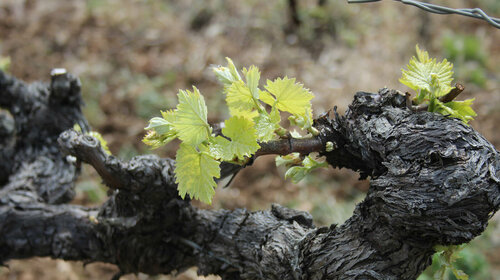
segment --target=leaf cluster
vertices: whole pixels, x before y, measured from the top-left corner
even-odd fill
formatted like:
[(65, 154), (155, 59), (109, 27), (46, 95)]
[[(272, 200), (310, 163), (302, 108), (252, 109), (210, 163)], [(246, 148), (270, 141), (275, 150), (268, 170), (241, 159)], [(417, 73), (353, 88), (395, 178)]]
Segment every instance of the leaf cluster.
[(251, 158), (260, 147), (259, 143), (271, 141), (285, 135), (287, 130), (280, 126), (281, 119), (280, 112), (284, 111), (290, 113), (290, 122), (313, 133), (318, 133), (312, 126), (312, 111), (310, 101), (314, 95), (294, 79), (286, 77), (273, 80), (267, 80), (263, 90), (259, 86), (261, 73), (257, 67), (243, 68), (240, 74), (231, 59), (227, 58), (228, 66), (213, 67), (214, 73), (223, 86), (223, 91), (231, 117), (225, 121), (222, 127), (222, 135), (216, 135), (207, 120), (207, 109), (204, 98), (195, 86), (192, 91), (186, 90), (180, 90), (178, 94), (178, 104), (176, 109), (162, 112), (162, 117), (152, 118), (146, 128), (148, 132), (142, 141), (153, 148), (158, 148), (177, 138), (182, 141), (176, 155), (176, 164), (175, 173), (179, 194), (183, 199), (187, 193), (191, 197), (207, 203), (211, 203), (216, 185), (215, 179), (220, 177), (220, 165), (222, 161), (243, 165)]
[(454, 88), (450, 85), (453, 79), (453, 65), (445, 59), (438, 63), (435, 58), (430, 58), (428, 52), (421, 50), (417, 44), (416, 49), (417, 57), (413, 56), (410, 60), (407, 66), (407, 70), (403, 69), (400, 82), (406, 85), (417, 92), (414, 102), (418, 104), (428, 104), (428, 112), (437, 112), (447, 116), (461, 119), (465, 123), (472, 119), (477, 115), (471, 107), (471, 105), (474, 99), (469, 99), (462, 101), (457, 101), (443, 102), (438, 99), (448, 93)]

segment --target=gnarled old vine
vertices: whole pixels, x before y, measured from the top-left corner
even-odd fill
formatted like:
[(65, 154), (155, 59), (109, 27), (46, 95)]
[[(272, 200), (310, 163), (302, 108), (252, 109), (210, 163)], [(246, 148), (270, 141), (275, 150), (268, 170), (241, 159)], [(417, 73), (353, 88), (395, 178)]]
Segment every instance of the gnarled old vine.
[[(311, 147), (324, 147), (327, 142), (335, 143), (335, 150), (328, 152), (321, 150), (332, 167), (344, 167), (359, 171), (362, 177), (372, 177), (368, 194), (345, 223), (324, 228), (315, 228), (310, 214), (276, 205), (270, 211), (224, 210), (201, 210), (179, 197), (173, 176), (174, 161), (151, 155), (136, 157), (127, 162), (105, 153), (96, 139), (71, 129), (76, 122), (83, 128), (88, 127), (81, 111), (80, 85), (77, 78), (67, 73), (55, 73), (50, 84), (37, 83), (28, 85), (0, 72), (0, 146), (0, 262), (36, 256), (47, 256), (68, 260), (100, 261), (116, 264), (123, 273), (145, 272), (149, 274), (172, 273), (197, 265), (200, 274), (216, 274), (229, 279), (414, 279), (430, 264), (435, 245), (459, 244), (470, 240), (482, 233), (490, 217), (500, 208), (500, 156), (494, 147), (478, 133), (458, 120), (427, 112), (415, 112), (406, 108), (406, 97), (393, 90), (383, 89), (376, 93), (357, 92), (345, 116), (340, 116), (334, 111), (315, 120), (313, 125), (321, 134), (308, 142), (294, 143), (287, 141), (288, 149)], [(100, 208), (92, 208), (66, 204), (74, 195), (73, 189), (80, 162), (91, 164), (114, 192)], [(260, 155), (284, 148), (279, 143), (270, 143)], [(229, 175), (237, 169), (229, 164), (222, 166), (222, 176)]]

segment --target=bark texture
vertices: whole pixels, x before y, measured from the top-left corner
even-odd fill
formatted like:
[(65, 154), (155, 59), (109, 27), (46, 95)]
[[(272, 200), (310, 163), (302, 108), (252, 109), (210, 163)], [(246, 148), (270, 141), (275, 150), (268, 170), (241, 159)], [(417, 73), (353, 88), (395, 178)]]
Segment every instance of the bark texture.
[[(86, 128), (86, 122), (80, 111), (81, 103), (78, 80), (70, 74), (53, 75), (51, 85), (38, 83), (27, 85), (0, 72), (0, 146), (0, 263), (10, 259), (46, 256), (70, 260), (100, 261), (117, 264), (123, 273), (143, 272), (149, 274), (172, 273), (197, 265), (200, 274), (216, 274), (227, 279), (415, 279), (430, 264), (434, 245), (460, 244), (471, 240), (485, 229), (489, 218), (500, 208), (500, 156), (494, 147), (473, 129), (454, 119), (427, 112), (414, 112), (406, 108), (406, 97), (392, 90), (383, 89), (376, 93), (357, 92), (346, 114), (342, 117), (333, 111), (315, 120), (314, 125), (321, 134), (310, 143), (301, 142), (297, 149), (324, 146), (330, 140), (336, 148), (330, 152), (321, 151), (333, 167), (346, 167), (360, 172), (361, 176), (372, 178), (367, 197), (356, 208), (352, 217), (343, 224), (320, 228), (315, 227), (310, 214), (276, 205), (270, 211), (224, 210), (201, 210), (178, 196), (173, 175), (174, 161), (151, 155), (136, 157), (127, 162), (106, 154), (96, 139), (69, 129), (75, 122)], [(97, 209), (65, 204), (74, 196), (73, 183), (77, 175), (80, 161), (91, 164), (113, 192), (105, 203)], [(225, 164), (223, 174), (228, 175), (239, 168)], [(274, 145), (267, 145), (262, 154), (270, 153)]]

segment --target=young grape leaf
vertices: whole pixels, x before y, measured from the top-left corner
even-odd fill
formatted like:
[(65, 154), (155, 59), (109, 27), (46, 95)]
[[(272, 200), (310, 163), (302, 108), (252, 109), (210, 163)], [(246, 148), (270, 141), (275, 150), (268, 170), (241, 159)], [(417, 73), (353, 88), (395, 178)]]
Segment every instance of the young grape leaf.
[(292, 182), (297, 183), (305, 177), (308, 173), (317, 168), (326, 167), (329, 165), (326, 161), (321, 162), (314, 159), (309, 155), (305, 157), (305, 158), (302, 162), (302, 166), (294, 166), (288, 169), (285, 174), (285, 179), (291, 178)]
[(295, 78), (290, 79), (287, 77), (282, 78), (284, 79), (279, 78), (273, 81), (268, 80), (265, 87), (268, 92), (261, 92), (261, 100), (266, 103), (272, 106), (276, 106), (280, 110), (289, 112), (294, 115), (306, 117), (307, 109), (312, 107), (310, 101), (314, 95), (300, 83), (295, 83)]
[(256, 152), (260, 147), (257, 142), (256, 131), (253, 126), (253, 122), (243, 117), (234, 116), (225, 121), (225, 126), (222, 130), (223, 136), (231, 138), (229, 140), (221, 136), (211, 139), (209, 147), (210, 153), (214, 158), (226, 161), (231, 161), (236, 159), (242, 159), (246, 156), (250, 156)]
[(291, 137), (294, 138), (300, 139), (303, 138), (309, 138), (310, 136), (311, 135), (306, 135), (304, 136), (298, 131), (294, 129), (294, 130), (289, 132)]
[(471, 120), (477, 115), (474, 110), (470, 106), (474, 100), (474, 98), (469, 99), (462, 101), (454, 101), (443, 103), (436, 99), (436, 104), (438, 108), (437, 112), (441, 113), (444, 115), (448, 115), (452, 117), (461, 119), (466, 125), (470, 119)]
[(208, 139), (211, 133), (211, 129), (207, 121), (207, 110), (203, 96), (199, 92), (197, 88), (193, 86), (193, 92), (189, 91), (180, 90), (178, 94), (179, 103), (175, 112), (176, 118), (173, 127), (177, 132), (179, 138), (186, 143), (195, 146)]
[(432, 60), (429, 56), (428, 52), (420, 49), (417, 43), (416, 48), (416, 52), (418, 60), (419, 61), (422, 63), (428, 63), (432, 61)]
[(303, 129), (311, 130), (313, 122), (311, 108), (306, 108), (306, 112), (304, 116), (300, 115), (293, 115), (289, 117), (289, 120), (291, 125), (295, 125)]
[(293, 166), (288, 169), (285, 174), (285, 179), (289, 179), (290, 178), (293, 183), (297, 183), (303, 179), (309, 172), (310, 171), (306, 168), (302, 166)]
[(224, 86), (225, 87), (229, 87), (233, 83), (237, 81), (241, 80), (241, 78), (233, 62), (230, 58), (226, 57), (226, 59), (228, 62), (228, 67), (218, 66), (220, 67), (214, 67), (213, 70), (217, 78)]
[(176, 114), (174, 110), (168, 110), (166, 111), (160, 111), (163, 118), (163, 119), (172, 124), (175, 123), (176, 119)]
[(228, 66), (227, 66), (229, 70), (235, 81), (241, 80), (241, 78), (236, 68), (236, 67), (233, 62), (229, 57), (226, 57), (227, 63), (228, 61)]
[(225, 126), (222, 130), (223, 135), (231, 139), (230, 145), (228, 147), (233, 155), (241, 159), (246, 156), (250, 156), (256, 152), (260, 147), (257, 142), (256, 131), (253, 122), (244, 117), (233, 116), (229, 119), (225, 121)]
[(154, 130), (149, 130), (148, 132), (142, 140), (142, 142), (149, 146), (150, 146), (151, 149), (156, 149), (160, 147), (165, 145), (176, 138), (177, 138), (177, 136), (174, 132), (174, 134), (168, 134), (170, 133), (164, 134), (160, 134), (158, 133)]
[(292, 153), (287, 155), (281, 156), (277, 156), (275, 159), (276, 166), (283, 166), (281, 165), (287, 166), (296, 165), (301, 163), (302, 161), (301, 156), (300, 158), (300, 153)]
[(147, 130), (155, 130), (157, 133), (162, 134), (167, 133), (171, 130), (172, 126), (172, 124), (165, 120), (165, 119), (157, 117), (155, 117), (149, 120), (149, 125), (144, 129)]
[(280, 118), (279, 111), (275, 108), (273, 108), (270, 114), (264, 113), (260, 114), (254, 118), (258, 141), (265, 142), (272, 140), (276, 137), (275, 130), (279, 128)]
[(162, 118), (156, 117), (152, 118), (149, 122), (149, 126), (144, 129), (149, 131), (148, 132), (142, 141), (147, 145), (151, 146), (152, 150), (158, 148), (168, 143), (177, 137), (177, 131), (172, 127), (176, 120), (176, 116), (175, 111), (169, 110), (165, 112), (161, 111)]
[(258, 107), (256, 103), (249, 88), (245, 85), (243, 81), (236, 81), (228, 88), (227, 92), (226, 101), (232, 116), (248, 116), (246, 117), (256, 116), (258, 113), (254, 110)]
[[(411, 58), (409, 63), (407, 66), (408, 70), (402, 69), (402, 77), (399, 81), (416, 91), (420, 90), (424, 90), (428, 92), (433, 92), (437, 98), (438, 97), (447, 94), (452, 89), (451, 82), (453, 79), (453, 70), (452, 72), (453, 65), (445, 59), (441, 62), (437, 63), (436, 59), (430, 59), (428, 53), (419, 49), (417, 44), (416, 49), (418, 59), (415, 56)], [(434, 75), (435, 82), (431, 81)], [(437, 86), (437, 88), (432, 88), (432, 85)]]
[(187, 144), (181, 143), (176, 155), (176, 165), (175, 169), (176, 183), (178, 183), (178, 191), (180, 196), (184, 199), (185, 195), (189, 194), (191, 198), (198, 199), (205, 203), (211, 204), (212, 198), (215, 193), (216, 184), (214, 178), (220, 178), (220, 171), (219, 162), (213, 159), (207, 152), (208, 148), (204, 145), (199, 145), (200, 152), (198, 151), (192, 146)]
[(260, 73), (259, 69), (255, 66), (252, 65), (248, 70), (245, 67), (243, 70), (243, 74), (245, 75), (246, 83), (251, 93), (254, 100), (258, 100), (259, 98), (259, 89), (258, 89), (260, 77)]
[(232, 117), (225, 121), (225, 126), (222, 130), (223, 134), (231, 139), (231, 148), (233, 152), (238, 158), (242, 158), (245, 156), (249, 156), (257, 151), (260, 147), (257, 142), (256, 131), (253, 122), (243, 117)]
[(408, 70), (402, 70), (402, 76), (399, 81), (417, 91), (417, 95), (415, 101), (419, 104), (424, 103), (428, 104), (428, 112), (437, 112), (452, 117), (459, 118), (465, 123), (472, 119), (476, 114), (471, 106), (473, 99), (462, 101), (454, 101), (443, 103), (438, 98), (449, 93), (454, 88), (450, 85), (452, 80), (453, 70), (452, 72), (453, 65), (445, 59), (441, 62), (436, 62), (436, 59), (431, 59), (426, 51), (420, 50), (417, 44), (416, 49), (417, 57), (413, 56), (407, 66)]
[(218, 67), (214, 67), (212, 68), (218, 80), (226, 87), (230, 86), (234, 81), (235, 81), (228, 68), (227, 67), (219, 66)]
[(217, 136), (217, 137), (210, 139), (209, 150), (210, 155), (214, 157), (215, 159), (225, 161), (231, 161), (234, 159), (234, 155), (231, 148), (230, 149), (231, 143), (231, 141), (221, 136)]

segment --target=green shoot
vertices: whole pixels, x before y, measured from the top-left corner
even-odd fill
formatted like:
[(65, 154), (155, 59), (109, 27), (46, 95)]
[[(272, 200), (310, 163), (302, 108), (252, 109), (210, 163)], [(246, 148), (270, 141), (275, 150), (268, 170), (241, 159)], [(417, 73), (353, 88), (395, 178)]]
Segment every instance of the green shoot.
[(450, 85), (453, 79), (453, 65), (445, 59), (441, 62), (437, 62), (435, 58), (431, 59), (426, 51), (421, 51), (417, 44), (416, 49), (417, 57), (413, 56), (407, 66), (408, 70), (402, 70), (402, 76), (399, 81), (417, 92), (414, 102), (418, 104), (427, 104), (429, 112), (437, 112), (447, 116), (460, 119), (466, 124), (477, 115), (470, 106), (474, 99), (468, 99), (464, 101), (453, 101), (444, 103), (438, 99), (448, 93), (454, 88)]
[[(285, 111), (290, 113), (290, 123), (308, 131), (312, 134), (317, 133), (312, 126), (312, 110), (310, 100), (314, 97), (311, 92), (293, 79), (286, 78), (279, 78), (272, 81), (268, 80), (264, 90), (259, 87), (261, 73), (255, 65), (241, 71), (243, 75), (239, 73), (231, 59), (227, 58), (228, 63), (227, 67), (221, 66), (213, 68), (214, 73), (223, 86), (223, 92), (231, 117), (225, 121), (222, 130), (222, 135), (215, 135), (207, 121), (207, 108), (203, 97), (197, 88), (193, 86), (193, 91), (180, 90), (178, 94), (179, 103), (176, 109), (162, 112), (162, 117), (152, 118), (146, 128), (148, 132), (142, 141), (153, 149), (160, 147), (177, 138), (182, 142), (177, 153), (175, 173), (180, 196), (184, 198), (187, 194), (206, 203), (211, 203), (216, 185), (215, 179), (220, 177), (220, 165), (222, 161), (243, 165), (247, 163), (260, 147), (259, 143), (263, 143), (287, 136), (288, 132), (280, 126), (281, 119), (280, 112)], [(299, 173), (304, 174), (320, 165), (311, 159), (306, 162)], [(291, 176), (297, 180), (299, 176)], [(265, 103), (271, 107), (266, 108)]]
[(187, 193), (193, 198), (210, 204), (215, 193), (214, 189), (216, 185), (214, 178), (220, 178), (220, 172), (219, 161), (215, 160), (206, 145), (199, 145), (198, 149), (186, 143), (181, 143), (176, 155), (176, 166), (175, 170), (176, 178), (176, 183), (178, 183), (178, 188), (179, 194), (183, 199)]
[[(327, 167), (328, 163), (325, 161), (319, 161), (315, 159), (308, 154), (301, 162), (301, 166), (293, 166), (289, 168), (285, 174), (286, 179), (291, 178), (292, 182), (297, 183), (302, 180), (305, 176), (313, 170), (318, 168)], [(291, 161), (289, 158), (277, 157), (276, 160), (276, 164), (279, 165), (283, 164), (287, 166), (290, 166), (294, 164), (297, 164), (297, 160), (292, 158)]]

